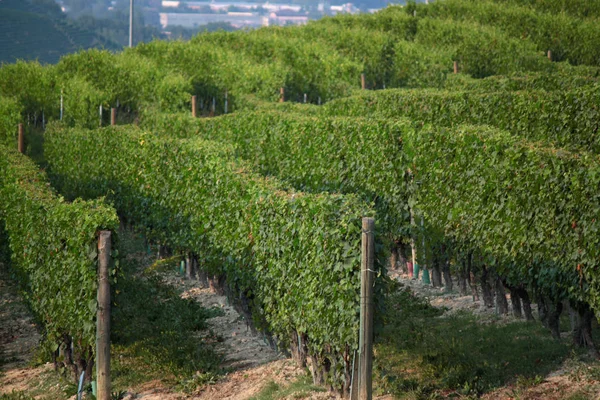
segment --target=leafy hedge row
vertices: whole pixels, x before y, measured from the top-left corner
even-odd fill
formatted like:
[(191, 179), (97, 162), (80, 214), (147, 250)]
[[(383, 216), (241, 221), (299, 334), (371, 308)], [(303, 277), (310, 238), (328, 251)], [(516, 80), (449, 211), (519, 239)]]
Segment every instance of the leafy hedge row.
[(120, 110), (135, 114), (141, 109), (150, 106), (159, 111), (180, 111), (189, 107), (193, 87), (189, 79), (173, 71), (161, 69), (151, 60), (129, 51), (118, 54), (93, 49), (63, 57), (57, 65), (43, 66), (35, 62), (4, 65), (0, 69), (0, 96), (14, 98), (20, 105), (24, 116), (35, 117), (41, 123), (43, 113), (46, 121), (60, 119), (60, 99), (63, 94), (64, 122), (71, 125), (93, 128), (99, 125), (99, 108), (101, 104), (104, 109), (104, 125), (109, 123), (110, 108), (119, 106)]
[(441, 126), (448, 126), (464, 124), (483, 124), (490, 125), (533, 140), (539, 140), (554, 143), (559, 147), (582, 148), (594, 152), (600, 152), (600, 135), (596, 135), (600, 122), (600, 94), (597, 83), (589, 87), (577, 88), (567, 92), (528, 91), (483, 93), (479, 92), (392, 90), (366, 93), (361, 95), (337, 100), (328, 104), (324, 108), (325, 114), (360, 116), (372, 115), (385, 118), (406, 117), (420, 123), (431, 123)]
[(551, 68), (549, 60), (540, 53), (531, 42), (513, 38), (492, 25), (486, 26), (475, 23), (443, 19), (425, 18), (419, 18), (415, 42), (432, 48), (439, 51), (450, 52), (453, 60), (458, 61), (462, 72), (466, 73), (476, 78), (481, 78), (493, 75), (502, 75), (522, 71), (545, 71)]
[(574, 299), (586, 301), (596, 310), (600, 310), (600, 275), (597, 271), (600, 252), (600, 195), (600, 157), (589, 153), (571, 153), (565, 150), (532, 143), (493, 128), (465, 126), (449, 129), (426, 128), (417, 133), (409, 133), (406, 142), (407, 157), (411, 159), (411, 168), (420, 184), (415, 186), (415, 199), (420, 210), (424, 212), (426, 220), (450, 237), (469, 243), (507, 263), (497, 264), (517, 270), (521, 282), (532, 279), (536, 284), (553, 290), (556, 299), (566, 295)]
[(17, 101), (0, 96), (0, 143), (3, 143), (7, 145), (15, 145), (17, 136), (17, 128), (20, 121), (21, 123), (21, 106)]
[(347, 386), (351, 370), (351, 351), (357, 348), (359, 288), (361, 217), (375, 214), (369, 206), (353, 195), (309, 194), (287, 191), (274, 179), (256, 176), (245, 163), (236, 162), (234, 147), (203, 140), (167, 140), (131, 127), (109, 128), (92, 131), (68, 129), (55, 125), (46, 133), (46, 156), (58, 186), (69, 196), (97, 197), (106, 194), (124, 216), (174, 248), (201, 255), (203, 267), (216, 274), (224, 274), (232, 287), (250, 298), (254, 314), (266, 320), (269, 329), (285, 343), (297, 335), (308, 337), (308, 349), (335, 387)]
[(580, 66), (573, 66), (563, 63), (555, 63), (554, 71), (544, 73), (540, 72), (518, 73), (507, 75), (492, 76), (482, 79), (476, 79), (464, 74), (449, 75), (444, 83), (444, 88), (449, 90), (472, 91), (488, 92), (505, 91), (521, 91), (530, 90), (537, 91), (541, 90), (550, 91), (569, 91), (574, 89), (593, 85), (598, 83), (600, 75), (600, 69), (596, 67)]
[(585, 0), (493, 0), (500, 4), (524, 5), (531, 8), (531, 9), (543, 12), (558, 14), (563, 13), (580, 18), (588, 18), (592, 19), (600, 17), (600, 5), (598, 2)]
[(22, 286), (25, 297), (33, 310), (44, 324), (49, 343), (57, 347), (62, 343), (69, 343), (73, 337), (73, 363), (83, 359), (88, 365), (92, 360), (95, 350), (95, 320), (97, 308), (97, 235), (100, 230), (106, 229), (115, 231), (119, 224), (114, 209), (104, 204), (102, 200), (66, 202), (51, 190), (46, 177), (31, 160), (12, 149), (0, 144), (0, 220), (3, 220), (11, 252), (11, 265)]
[(309, 116), (279, 111), (257, 111), (205, 119), (192, 118), (189, 114), (173, 114), (147, 115), (142, 121), (147, 128), (164, 136), (183, 137), (197, 137), (234, 143), (237, 154), (252, 164), (257, 173), (282, 179), (296, 189), (314, 193), (326, 192), (356, 193), (366, 200), (375, 204), (383, 231), (396, 239), (406, 236), (409, 218), (407, 184), (403, 168), (402, 137), (406, 131), (412, 129), (408, 121), (390, 121), (369, 119)]
[(431, 17), (419, 8), (410, 5), (404, 8), (390, 7), (374, 15), (344, 16), (323, 19), (302, 27), (286, 29), (275, 27), (248, 32), (202, 34), (187, 42), (155, 42), (143, 44), (118, 54), (97, 50), (89, 50), (63, 57), (57, 65), (51, 66), (20, 62), (0, 68), (0, 95), (15, 98), (21, 104), (23, 116), (36, 116), (38, 121), (58, 119), (61, 91), (64, 97), (64, 122), (72, 126), (92, 128), (99, 126), (98, 107), (104, 106), (104, 124), (108, 123), (108, 109), (120, 105), (119, 115), (130, 121), (134, 120), (140, 110), (150, 108), (156, 112), (175, 112), (189, 109), (191, 95), (196, 94), (206, 109), (215, 97), (217, 113), (224, 111), (224, 92), (229, 91), (228, 112), (253, 105), (248, 96), (265, 101), (276, 101), (279, 96), (279, 88), (285, 87), (287, 101), (302, 101), (306, 92), (310, 103), (326, 102), (347, 95), (360, 86), (360, 73), (366, 73), (367, 87), (443, 87), (452, 67), (452, 60), (459, 60), (461, 71), (474, 77), (537, 71), (555, 72), (557, 68), (545, 58), (532, 41), (513, 37), (492, 21), (483, 25), (468, 19), (459, 21), (444, 18), (454, 15), (449, 6)]
[(12, 98), (18, 102), (20, 106), (24, 116), (28, 115), (33, 116), (36, 112), (40, 118), (43, 111), (46, 119), (59, 117), (60, 101), (60, 89), (56, 88), (56, 80), (54, 69), (49, 66), (43, 66), (36, 62), (24, 62), (20, 61), (14, 64), (3, 64), (0, 70), (0, 96)]
[[(595, 19), (582, 19), (563, 13), (543, 13), (520, 4), (507, 5), (492, 1), (454, 0), (435, 1), (431, 6), (423, 6), (418, 9), (418, 14), (430, 18), (450, 18), (454, 21), (467, 21), (488, 26), (497, 27), (510, 37), (521, 40), (525, 39), (529, 42), (534, 43), (538, 50), (544, 52), (548, 50), (552, 51), (553, 60), (558, 61), (568, 60), (572, 64), (600, 65), (600, 30)], [(514, 54), (515, 60), (519, 56)], [(506, 57), (510, 57), (509, 52)]]

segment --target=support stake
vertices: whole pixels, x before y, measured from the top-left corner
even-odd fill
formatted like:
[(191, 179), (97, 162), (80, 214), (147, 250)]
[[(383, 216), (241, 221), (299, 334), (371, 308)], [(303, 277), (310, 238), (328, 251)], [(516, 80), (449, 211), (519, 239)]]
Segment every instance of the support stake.
[(98, 246), (98, 288), (97, 297), (98, 305), (97, 316), (96, 339), (97, 400), (111, 400), (110, 355), (110, 294), (109, 271), (111, 252), (111, 231), (101, 231), (99, 235)]
[(374, 267), (374, 239), (375, 219), (366, 217), (362, 219), (361, 266), (361, 293), (360, 316), (359, 355), (359, 399), (364, 400), (372, 400), (372, 355), (373, 333), (373, 289), (374, 275), (373, 271)]
[(25, 153), (24, 134), (24, 128), (22, 123), (21, 122), (18, 126), (18, 151), (23, 154)]

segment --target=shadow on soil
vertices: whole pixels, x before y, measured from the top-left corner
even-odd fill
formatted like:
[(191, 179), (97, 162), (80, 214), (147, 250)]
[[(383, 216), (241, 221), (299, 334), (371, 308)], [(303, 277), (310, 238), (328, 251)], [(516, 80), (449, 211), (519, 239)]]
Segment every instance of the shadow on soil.
[(391, 393), (400, 398), (426, 399), (477, 396), (501, 386), (512, 383), (530, 381), (534, 383), (558, 367), (571, 353), (571, 347), (564, 341), (555, 341), (539, 322), (496, 322), (489, 324), (479, 324), (474, 316), (467, 313), (444, 316), (444, 311), (430, 306), (425, 300), (415, 297), (409, 290), (401, 289), (387, 299), (387, 307), (384, 324), (375, 347), (375, 362), (374, 379), (376, 389), (381, 393)]
[[(122, 262), (122, 274), (117, 283), (113, 303), (113, 322), (111, 338), (113, 347), (113, 381), (116, 388), (123, 389), (157, 379), (166, 384), (176, 385), (179, 390), (192, 391), (205, 384), (213, 382), (221, 372), (222, 355), (216, 353), (211, 344), (217, 340), (208, 330), (206, 319), (222, 314), (221, 310), (204, 308), (193, 300), (180, 298), (176, 290), (162, 283), (158, 275), (149, 268), (151, 261), (146, 252), (147, 248), (143, 238), (123, 229), (120, 233), (121, 251), (126, 256)], [(173, 260), (173, 269), (179, 260)]]

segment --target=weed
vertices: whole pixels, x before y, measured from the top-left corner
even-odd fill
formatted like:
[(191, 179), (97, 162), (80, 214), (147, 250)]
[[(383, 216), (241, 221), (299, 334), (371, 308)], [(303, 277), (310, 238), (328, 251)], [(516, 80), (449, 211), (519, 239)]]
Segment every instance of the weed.
[(537, 375), (534, 377), (518, 376), (516, 382), (516, 386), (520, 389), (533, 387), (542, 384), (544, 380), (543, 376)]
[(287, 386), (283, 387), (271, 380), (256, 396), (251, 398), (250, 400), (267, 400), (290, 399), (301, 399), (309, 397), (311, 393), (322, 392), (325, 390), (312, 384), (312, 379), (309, 373), (306, 373), (298, 378), (296, 381)]
[(203, 373), (197, 372), (192, 378), (184, 381), (180, 384), (179, 389), (185, 393), (190, 394), (197, 391), (202, 388), (208, 385), (212, 385), (217, 383), (220, 378), (220, 376), (213, 372), (209, 372)]

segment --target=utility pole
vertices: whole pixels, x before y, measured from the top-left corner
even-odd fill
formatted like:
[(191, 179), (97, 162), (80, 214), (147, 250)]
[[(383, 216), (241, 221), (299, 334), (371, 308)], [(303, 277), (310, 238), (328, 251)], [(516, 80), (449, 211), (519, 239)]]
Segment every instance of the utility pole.
[(133, 8), (134, 0), (130, 0), (130, 9), (129, 28), (129, 47), (132, 48), (133, 46)]

